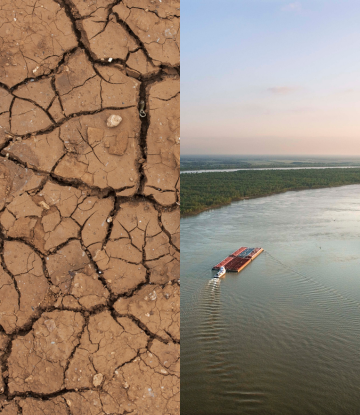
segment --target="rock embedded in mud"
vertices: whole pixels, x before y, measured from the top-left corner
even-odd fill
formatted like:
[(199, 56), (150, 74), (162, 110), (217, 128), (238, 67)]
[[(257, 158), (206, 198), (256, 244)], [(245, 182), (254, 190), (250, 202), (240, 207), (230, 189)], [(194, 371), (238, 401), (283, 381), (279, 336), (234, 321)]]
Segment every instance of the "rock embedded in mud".
[(107, 125), (110, 129), (111, 128), (118, 126), (121, 123), (122, 119), (122, 117), (118, 115), (116, 115), (112, 114), (107, 120)]
[(101, 373), (97, 373), (99, 374), (94, 375), (93, 380), (93, 385), (96, 387), (100, 386), (103, 381), (103, 375)]

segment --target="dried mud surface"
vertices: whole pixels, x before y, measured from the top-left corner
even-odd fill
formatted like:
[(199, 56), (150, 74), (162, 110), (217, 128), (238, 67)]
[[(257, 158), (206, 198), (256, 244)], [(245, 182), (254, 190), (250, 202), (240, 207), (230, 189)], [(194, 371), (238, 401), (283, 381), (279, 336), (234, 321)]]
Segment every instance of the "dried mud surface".
[(0, 413), (6, 415), (28, 415), (179, 414), (180, 305), (179, 264), (180, 219), (179, 206), (179, 1), (173, 0), (2, 0), (0, 6), (0, 339)]

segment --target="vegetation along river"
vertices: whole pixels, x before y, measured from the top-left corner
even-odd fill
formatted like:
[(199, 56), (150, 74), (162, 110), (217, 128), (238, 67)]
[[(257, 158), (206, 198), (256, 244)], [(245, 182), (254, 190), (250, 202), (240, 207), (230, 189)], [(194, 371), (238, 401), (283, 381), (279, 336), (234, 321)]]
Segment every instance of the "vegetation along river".
[(315, 170), (334, 169), (343, 168), (347, 169), (352, 168), (359, 168), (360, 166), (348, 166), (338, 167), (340, 166), (332, 167), (326, 166), (323, 166), (319, 167), (284, 167), (254, 168), (248, 169), (250, 168), (244, 169), (239, 168), (235, 169), (220, 169), (198, 170), (188, 170), (182, 171), (179, 173), (184, 174), (198, 173), (221, 172), (225, 172), (246, 171), (252, 170), (255, 171), (261, 171), (284, 170)]
[[(225, 207), (181, 219), (181, 337), (182, 341), (181, 386), (181, 413), (187, 415), (268, 414), (285, 415), (306, 414), (327, 415), (358, 414), (360, 407), (360, 184), (341, 187), (289, 192), (262, 198), (239, 201)], [(239, 274), (228, 273), (214, 290), (208, 283), (213, 274), (211, 267), (241, 246), (262, 247), (266, 250)]]

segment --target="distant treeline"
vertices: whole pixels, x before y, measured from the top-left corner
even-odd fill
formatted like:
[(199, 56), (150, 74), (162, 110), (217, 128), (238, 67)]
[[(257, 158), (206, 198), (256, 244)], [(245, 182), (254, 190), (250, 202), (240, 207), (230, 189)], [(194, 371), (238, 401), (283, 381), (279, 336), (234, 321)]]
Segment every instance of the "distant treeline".
[(239, 158), (239, 156), (219, 156), (215, 157), (207, 156), (181, 156), (180, 167), (181, 171), (198, 170), (240, 169), (265, 168), (277, 168), (300, 167), (332, 167), (355, 166), (360, 166), (360, 159), (343, 159), (325, 158), (281, 159), (261, 157), (262, 158), (247, 157)]
[(239, 160), (219, 159), (186, 159), (185, 157), (181, 157), (180, 166), (181, 171), (194, 170), (209, 170), (220, 169), (251, 168), (252, 164), (248, 162)]
[(360, 184), (360, 168), (340, 169), (307, 170), (253, 171), (255, 170), (231, 172), (191, 173), (181, 175), (181, 214), (188, 214), (198, 213), (208, 209), (225, 205), (237, 200), (241, 200), (247, 198), (259, 197), (294, 190), (312, 189), (339, 186), (353, 184)]

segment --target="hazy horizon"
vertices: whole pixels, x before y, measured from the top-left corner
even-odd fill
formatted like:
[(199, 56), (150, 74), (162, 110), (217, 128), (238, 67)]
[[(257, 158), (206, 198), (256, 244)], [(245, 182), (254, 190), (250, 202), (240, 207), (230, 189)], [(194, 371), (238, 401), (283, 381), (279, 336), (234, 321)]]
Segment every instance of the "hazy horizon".
[(224, 158), (228, 157), (232, 158), (236, 157), (237, 158), (273, 158), (277, 157), (281, 159), (282, 158), (305, 158), (312, 159), (310, 158), (322, 159), (320, 158), (329, 159), (343, 159), (341, 158), (348, 159), (360, 159), (360, 155), (324, 155), (318, 154), (320, 155), (312, 154), (210, 154), (203, 153), (201, 154), (182, 154), (182, 156), (191, 157), (209, 157), (214, 158), (219, 157)]
[(360, 156), (360, 60), (358, 56), (360, 3), (355, 1), (315, 0), (294, 1), (272, 0), (225, 0), (220, 5), (212, 0), (182, 1), (182, 46), (181, 155), (194, 155), (206, 153), (210, 155), (279, 155), (296, 154), (306, 156)]

